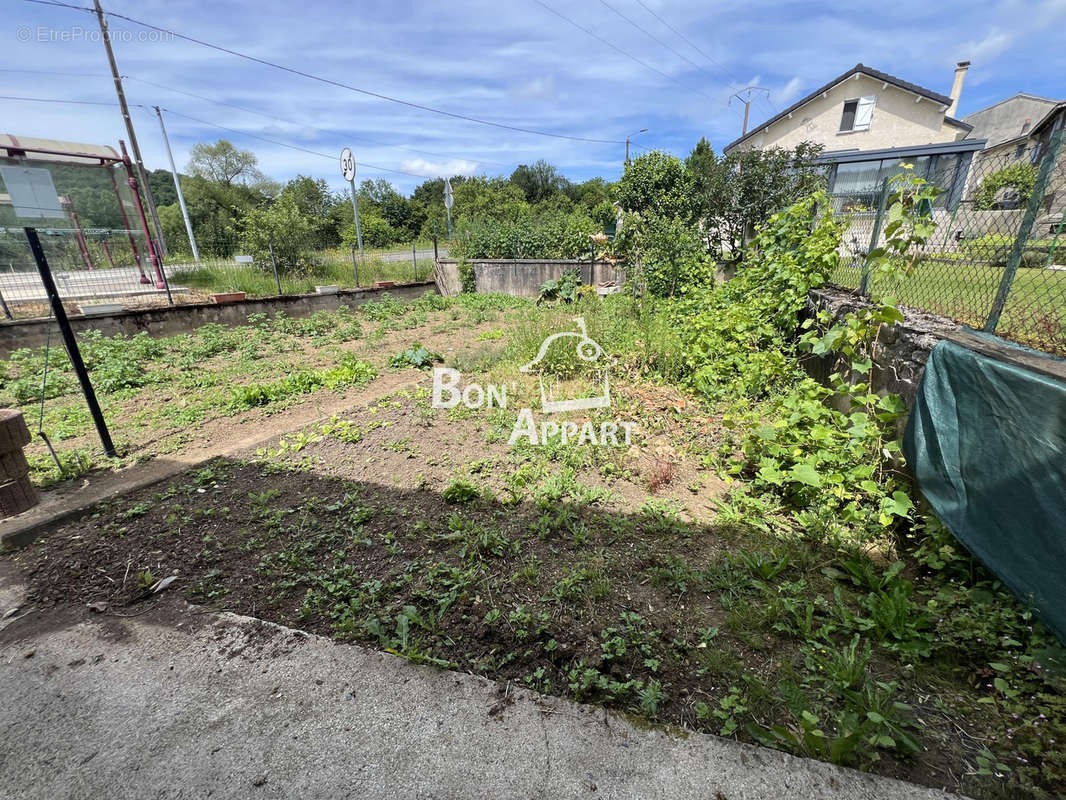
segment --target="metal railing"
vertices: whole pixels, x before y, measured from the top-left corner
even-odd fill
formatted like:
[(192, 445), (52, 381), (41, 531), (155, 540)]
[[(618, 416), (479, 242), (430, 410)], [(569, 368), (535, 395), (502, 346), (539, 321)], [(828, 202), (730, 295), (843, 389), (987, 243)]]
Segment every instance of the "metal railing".
[[(899, 286), (892, 287), (891, 294), (901, 305), (946, 316), (966, 325), (1057, 355), (1066, 355), (1066, 159), (1063, 152), (1063, 131), (1061, 127), (1043, 140), (1001, 145), (975, 154), (960, 194), (949, 203), (940, 198), (928, 211), (937, 224), (935, 233), (921, 249), (911, 271)], [(890, 179), (879, 176), (877, 182), (832, 194), (833, 211), (848, 218), (840, 266), (831, 277), (831, 282), (864, 295), (887, 291), (870, 272), (868, 253), (883, 242)]]
[[(172, 250), (168, 259), (157, 259), (148, 250), (141, 230), (38, 228), (39, 237), (58, 290), (68, 313), (101, 313), (149, 307), (210, 302), (212, 295), (242, 292), (251, 297), (314, 293), (318, 287), (363, 288), (385, 283), (403, 284), (431, 279), (436, 255), (447, 256), (447, 248), (437, 248), (433, 242), (404, 245), (385, 250), (367, 250), (360, 256), (354, 246), (295, 253), (268, 242), (265, 252), (244, 254), (229, 242), (204, 242), (199, 262)], [(47, 298), (22, 227), (0, 227), (0, 318), (13, 319), (46, 316), (50, 313)], [(205, 257), (204, 252), (233, 252), (227, 257)]]

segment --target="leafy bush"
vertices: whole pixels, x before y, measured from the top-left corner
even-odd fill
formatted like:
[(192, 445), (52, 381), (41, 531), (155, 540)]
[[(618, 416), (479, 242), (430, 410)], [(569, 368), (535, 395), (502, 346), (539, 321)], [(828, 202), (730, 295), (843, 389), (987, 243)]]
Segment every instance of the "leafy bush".
[(1017, 197), (1017, 207), (1023, 207), (1027, 203), (1035, 185), (1037, 174), (1037, 168), (1034, 164), (1026, 163), (1016, 163), (992, 173), (983, 179), (978, 189), (976, 198), (978, 210), (992, 210), (997, 204), (996, 197), (1002, 189), (1010, 187), (1014, 189)]
[(443, 355), (429, 350), (424, 346), (416, 342), (408, 349), (391, 357), (388, 363), (390, 367), (398, 368), (411, 367), (419, 369), (430, 369), (434, 363), (443, 361)]
[(547, 280), (540, 287), (540, 295), (538, 299), (538, 304), (545, 302), (560, 301), (568, 303), (573, 303), (577, 296), (578, 288), (582, 283), (577, 269), (572, 268), (564, 271), (558, 280)]
[(514, 220), (474, 221), (461, 224), (459, 240), (451, 252), (459, 257), (469, 259), (492, 258), (549, 258), (568, 259), (586, 257), (590, 251), (590, 235), (597, 232), (597, 226), (588, 216), (577, 212), (569, 214), (553, 213), (537, 216), (523, 215)]
[(789, 341), (797, 328), (799, 312), (805, 307), (809, 290), (823, 283), (836, 266), (843, 223), (832, 215), (823, 215), (815, 225), (816, 206), (827, 199), (819, 193), (772, 216), (756, 237), (752, 254), (733, 280), (713, 288), (694, 292), (677, 304), (674, 314), (675, 323), (684, 333), (689, 353), (690, 382), (697, 391), (710, 398), (740, 397), (751, 399), (763, 397), (794, 379), (798, 369), (789, 357), (795, 350)]
[(461, 292), (467, 294), (472, 294), (476, 293), (476, 278), (473, 266), (464, 260), (460, 260), (458, 264), (458, 271), (461, 287)]
[(377, 376), (374, 367), (350, 354), (344, 354), (337, 366), (318, 371), (302, 370), (275, 381), (232, 388), (228, 408), (233, 413), (287, 399), (294, 396), (312, 393), (322, 388), (339, 390), (367, 384)]

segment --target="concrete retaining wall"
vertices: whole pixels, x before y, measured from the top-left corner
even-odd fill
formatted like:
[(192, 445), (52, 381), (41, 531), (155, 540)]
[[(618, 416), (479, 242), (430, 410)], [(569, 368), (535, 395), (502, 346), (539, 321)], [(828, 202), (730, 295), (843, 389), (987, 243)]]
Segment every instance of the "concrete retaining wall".
[[(387, 294), (395, 298), (413, 299), (437, 290), (433, 281), (422, 281), (389, 287), (343, 290), (336, 294), (324, 295), (313, 294), (270, 297), (223, 304), (206, 303), (125, 311), (119, 314), (87, 317), (75, 315), (69, 318), (76, 333), (98, 329), (105, 337), (120, 334), (133, 335), (145, 330), (150, 336), (168, 336), (191, 331), (207, 323), (230, 325), (244, 324), (250, 314), (264, 313), (272, 317), (281, 312), (291, 317), (305, 317), (324, 310), (334, 310), (343, 305), (356, 306), (375, 300), (379, 300)], [(47, 317), (31, 319), (0, 322), (0, 357), (7, 358), (15, 349), (45, 345), (50, 321)], [(57, 332), (53, 331), (53, 343), (61, 342)]]
[[(576, 268), (583, 282), (594, 285), (610, 281), (622, 284), (625, 280), (625, 271), (608, 262), (600, 261), (528, 259), (513, 260), (501, 259), (472, 259), (464, 262), (473, 267), (476, 289), (478, 293), (499, 293), (535, 299), (539, 297), (541, 284), (548, 280), (557, 280), (566, 270)], [(436, 262), (435, 272), (440, 293), (447, 296), (458, 294), (461, 289), (457, 260), (441, 259)]]
[[(959, 329), (959, 324), (949, 318), (902, 308), (905, 322), (882, 328), (875, 347), (873, 389), (881, 394), (898, 393), (910, 408), (913, 404), (926, 361), (938, 342)], [(808, 298), (807, 314), (812, 316), (820, 310), (828, 310), (837, 321), (850, 312), (870, 305), (865, 299), (845, 290), (822, 288), (811, 292)], [(828, 377), (836, 370), (834, 358), (809, 356), (804, 359), (804, 367), (809, 374), (821, 383), (828, 385)]]

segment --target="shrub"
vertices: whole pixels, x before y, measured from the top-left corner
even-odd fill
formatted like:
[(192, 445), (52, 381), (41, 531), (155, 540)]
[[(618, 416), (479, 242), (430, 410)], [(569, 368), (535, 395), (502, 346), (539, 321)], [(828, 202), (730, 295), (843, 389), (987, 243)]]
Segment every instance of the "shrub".
[(596, 233), (597, 226), (590, 218), (581, 213), (547, 213), (539, 216), (527, 215), (511, 220), (479, 221), (464, 222), (461, 226), (459, 241), (452, 251), (461, 258), (553, 258), (566, 259), (587, 257), (590, 251), (590, 235)]
[(1017, 163), (990, 174), (982, 180), (977, 193), (977, 207), (981, 210), (992, 210), (996, 205), (996, 198), (1001, 190), (1011, 186), (1016, 191), (1018, 207), (1026, 205), (1034, 188), (1037, 174), (1037, 169), (1035, 165), (1027, 163)]
[(461, 287), (461, 292), (467, 294), (472, 294), (476, 293), (476, 279), (473, 266), (464, 260), (460, 260), (458, 264), (458, 271)]

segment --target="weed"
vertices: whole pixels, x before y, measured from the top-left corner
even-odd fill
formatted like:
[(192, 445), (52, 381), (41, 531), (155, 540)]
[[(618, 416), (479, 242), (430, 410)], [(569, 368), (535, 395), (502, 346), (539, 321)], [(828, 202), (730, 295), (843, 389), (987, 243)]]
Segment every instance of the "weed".
[(455, 479), (442, 492), (442, 499), (446, 502), (456, 504), (461, 504), (470, 503), (480, 498), (481, 494), (480, 489), (474, 484), (462, 479)]

